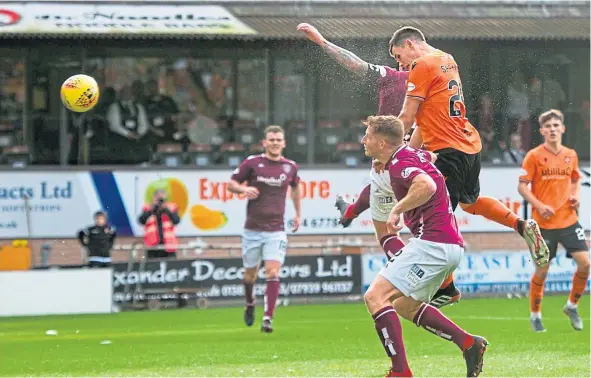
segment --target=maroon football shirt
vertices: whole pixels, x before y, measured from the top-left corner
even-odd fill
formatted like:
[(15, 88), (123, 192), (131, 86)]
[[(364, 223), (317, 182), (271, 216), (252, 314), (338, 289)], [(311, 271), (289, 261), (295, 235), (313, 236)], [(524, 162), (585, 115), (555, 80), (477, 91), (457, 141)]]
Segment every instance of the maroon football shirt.
[(289, 187), (296, 188), (300, 180), (296, 163), (283, 157), (277, 161), (269, 159), (263, 154), (248, 156), (233, 173), (231, 178), (240, 183), (246, 182), (248, 186), (256, 187), (259, 191), (259, 196), (253, 200), (248, 200), (247, 207), (247, 215), (245, 229), (256, 231), (283, 231), (287, 191)]

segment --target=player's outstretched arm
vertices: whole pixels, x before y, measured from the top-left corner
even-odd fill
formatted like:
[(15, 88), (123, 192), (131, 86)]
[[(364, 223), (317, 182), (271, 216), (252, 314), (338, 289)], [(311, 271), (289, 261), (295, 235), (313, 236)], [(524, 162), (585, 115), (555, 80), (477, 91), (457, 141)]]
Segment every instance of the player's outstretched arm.
[(306, 23), (302, 23), (297, 26), (297, 30), (305, 34), (307, 38), (318, 45), (330, 56), (338, 63), (350, 71), (359, 76), (363, 76), (368, 73), (369, 64), (355, 54), (328, 41), (322, 35), (314, 26)]

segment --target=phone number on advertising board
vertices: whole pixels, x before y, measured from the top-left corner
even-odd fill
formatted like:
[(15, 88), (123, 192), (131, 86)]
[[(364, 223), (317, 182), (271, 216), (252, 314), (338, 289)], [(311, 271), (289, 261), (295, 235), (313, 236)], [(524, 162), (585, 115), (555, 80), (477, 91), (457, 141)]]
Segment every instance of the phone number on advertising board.
[[(315, 228), (335, 228), (339, 227), (339, 217), (332, 218), (328, 217), (326, 218), (314, 217), (311, 218), (303, 218), (301, 221), (300, 227), (308, 228), (306, 227)], [(287, 223), (289, 228), (293, 228), (293, 219), (289, 219)]]

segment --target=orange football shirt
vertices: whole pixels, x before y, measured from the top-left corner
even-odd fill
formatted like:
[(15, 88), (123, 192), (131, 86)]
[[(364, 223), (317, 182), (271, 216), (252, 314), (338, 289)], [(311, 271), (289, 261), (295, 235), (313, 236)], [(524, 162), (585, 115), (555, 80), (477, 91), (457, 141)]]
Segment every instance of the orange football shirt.
[(452, 56), (440, 50), (437, 50), (419, 58), (412, 62), (407, 85), (407, 97), (420, 99), (423, 101), (416, 116), (416, 122), (419, 126), (425, 148), (430, 151), (435, 151), (447, 148), (452, 148), (470, 154), (474, 154), (480, 152), (482, 148), (480, 137), (477, 131), (466, 118), (466, 111), (459, 72), (457, 64)]
[(578, 219), (577, 212), (570, 207), (569, 198), (573, 192), (572, 182), (580, 178), (578, 167), (578, 156), (574, 150), (564, 147), (556, 154), (546, 149), (543, 144), (527, 152), (523, 162), (522, 169), (519, 181), (531, 183), (531, 192), (538, 200), (554, 209), (555, 215), (545, 220), (534, 208), (532, 212), (534, 218), (542, 229), (559, 229), (568, 227), (576, 223)]

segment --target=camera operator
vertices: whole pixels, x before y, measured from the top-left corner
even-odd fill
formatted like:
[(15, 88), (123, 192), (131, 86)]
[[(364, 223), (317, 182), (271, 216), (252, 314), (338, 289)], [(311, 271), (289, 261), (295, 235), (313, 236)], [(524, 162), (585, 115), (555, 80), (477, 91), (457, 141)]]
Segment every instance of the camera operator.
[[(140, 224), (144, 225), (144, 244), (147, 248), (147, 258), (172, 258), (176, 256), (176, 251), (178, 243), (175, 226), (180, 222), (176, 204), (167, 201), (167, 192), (164, 190), (158, 190), (154, 192), (152, 204), (144, 204), (143, 211), (138, 220)], [(149, 248), (151, 247), (160, 247), (158, 248)]]
[(99, 267), (109, 267), (111, 264), (111, 251), (116, 235), (115, 228), (110, 226), (107, 221), (107, 216), (103, 211), (99, 211), (94, 214), (95, 224), (79, 231), (78, 235), (78, 239), (82, 246), (88, 251), (89, 257), (89, 261), (88, 266), (92, 268)]

